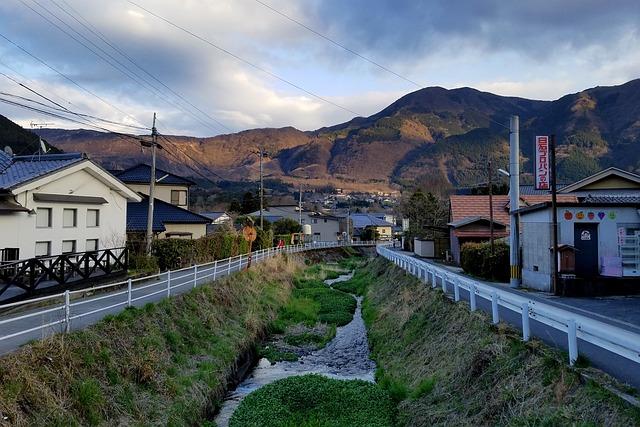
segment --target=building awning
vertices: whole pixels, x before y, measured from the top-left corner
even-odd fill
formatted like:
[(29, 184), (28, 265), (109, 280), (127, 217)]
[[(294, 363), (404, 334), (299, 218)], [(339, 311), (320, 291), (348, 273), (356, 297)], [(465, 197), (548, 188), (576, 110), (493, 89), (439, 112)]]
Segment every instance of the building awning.
[(38, 193), (34, 193), (33, 196), (35, 201), (44, 202), (64, 203), (79, 204), (92, 204), (97, 205), (106, 204), (109, 202), (102, 197), (94, 196), (85, 196), (69, 194), (58, 194)]
[(10, 198), (0, 198), (0, 213), (26, 212), (30, 212), (30, 210), (22, 206), (9, 197)]

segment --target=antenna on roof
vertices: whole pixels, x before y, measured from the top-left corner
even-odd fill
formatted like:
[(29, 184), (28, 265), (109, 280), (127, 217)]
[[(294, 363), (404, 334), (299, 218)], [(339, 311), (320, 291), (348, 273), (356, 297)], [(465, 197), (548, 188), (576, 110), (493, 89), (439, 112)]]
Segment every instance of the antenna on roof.
[(30, 127), (33, 128), (37, 128), (42, 129), (47, 127), (48, 126), (53, 125), (53, 123), (36, 123), (32, 121), (30, 123)]

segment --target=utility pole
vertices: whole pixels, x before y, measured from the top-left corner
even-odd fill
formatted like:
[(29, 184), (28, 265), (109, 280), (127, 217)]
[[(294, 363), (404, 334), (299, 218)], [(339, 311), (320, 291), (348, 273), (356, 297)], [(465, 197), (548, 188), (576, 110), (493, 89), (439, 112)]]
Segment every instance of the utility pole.
[(509, 170), (510, 178), (510, 187), (509, 191), (510, 199), (510, 288), (518, 288), (520, 285), (520, 264), (519, 241), (519, 232), (518, 215), (516, 212), (519, 208), (519, 198), (520, 200), (519, 188), (519, 118), (516, 114), (510, 117), (510, 166)]
[(556, 145), (556, 140), (555, 135), (550, 135), (550, 159), (551, 179), (552, 217), (552, 289), (552, 293), (556, 294), (558, 290), (558, 228), (557, 205), (557, 191), (556, 168), (556, 157), (555, 153)]
[(488, 174), (489, 196), (489, 200), (490, 222), (490, 252), (493, 257), (494, 254), (494, 233), (493, 210), (493, 200), (492, 177), (492, 163), (490, 158), (488, 161)]
[(149, 257), (152, 249), (153, 233), (154, 200), (156, 177), (156, 149), (158, 145), (157, 142), (156, 117), (156, 113), (154, 113), (153, 119), (152, 134), (151, 132), (152, 140), (150, 144), (152, 155), (152, 160), (150, 178), (149, 198), (146, 239), (146, 252)]
[(260, 179), (260, 196), (259, 194), (260, 200), (260, 228), (263, 229), (263, 222), (264, 196), (264, 192), (263, 169), (263, 162), (264, 150), (259, 146), (259, 157)]
[(299, 212), (299, 224), (302, 228), (302, 184), (300, 184), (299, 195), (299, 202), (298, 206)]

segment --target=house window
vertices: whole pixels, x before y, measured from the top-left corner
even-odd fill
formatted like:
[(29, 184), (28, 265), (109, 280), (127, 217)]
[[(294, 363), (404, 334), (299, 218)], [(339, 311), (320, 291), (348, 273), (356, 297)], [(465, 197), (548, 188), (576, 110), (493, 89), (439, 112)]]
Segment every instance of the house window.
[(51, 255), (51, 242), (49, 241), (37, 241), (35, 245), (35, 255), (36, 257), (47, 256)]
[(19, 260), (19, 248), (7, 248), (0, 250), (1, 255), (2, 254), (1, 260), (3, 263), (8, 262), (16, 261)]
[(52, 224), (52, 208), (37, 208), (36, 215), (36, 228), (51, 228)]
[(326, 223), (329, 221), (326, 219), (323, 220), (325, 224)]
[(77, 209), (63, 209), (63, 227), (68, 228), (72, 228), (77, 226)]
[(97, 251), (98, 249), (98, 239), (87, 239), (86, 242), (85, 251), (89, 252), (92, 251)]
[(99, 227), (100, 223), (100, 211), (97, 209), (88, 209), (87, 212), (87, 222), (86, 226), (89, 227)]
[(312, 218), (312, 223), (315, 224), (319, 223), (318, 222), (318, 220), (314, 218), (313, 220)]
[(187, 191), (185, 190), (171, 190), (171, 204), (178, 206), (187, 206)]
[(62, 243), (62, 253), (75, 253), (76, 251), (76, 241), (74, 240), (63, 240)]

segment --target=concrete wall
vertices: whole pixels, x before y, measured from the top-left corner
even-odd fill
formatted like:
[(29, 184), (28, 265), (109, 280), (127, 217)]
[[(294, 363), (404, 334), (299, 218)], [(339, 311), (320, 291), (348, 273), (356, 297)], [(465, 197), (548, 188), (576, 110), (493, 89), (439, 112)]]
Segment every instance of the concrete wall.
[(184, 233), (191, 233), (191, 236), (175, 236), (171, 238), (176, 238), (197, 239), (206, 235), (207, 228), (207, 224), (170, 224), (164, 223), (166, 231), (159, 234), (158, 237), (159, 239), (167, 238), (167, 233), (173, 233), (177, 232)]
[[(44, 184), (37, 188), (16, 195), (16, 200), (24, 207), (35, 210), (39, 207), (52, 209), (52, 226), (48, 228), (36, 228), (36, 213), (17, 213), (0, 215), (0, 248), (20, 248), (20, 259), (35, 257), (35, 241), (51, 241), (51, 255), (61, 254), (63, 240), (76, 240), (76, 251), (85, 251), (87, 239), (99, 239), (99, 249), (125, 246), (126, 240), (126, 217), (127, 201), (125, 197), (114, 191), (85, 171), (80, 170), (71, 174)], [(100, 197), (107, 200), (106, 204), (99, 205), (41, 202), (34, 202), (33, 192), (38, 193)], [(73, 228), (63, 228), (63, 208), (77, 208), (77, 226)], [(87, 209), (100, 209), (100, 227), (87, 227), (86, 217)]]

